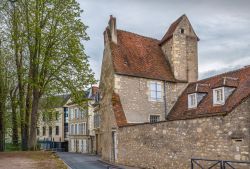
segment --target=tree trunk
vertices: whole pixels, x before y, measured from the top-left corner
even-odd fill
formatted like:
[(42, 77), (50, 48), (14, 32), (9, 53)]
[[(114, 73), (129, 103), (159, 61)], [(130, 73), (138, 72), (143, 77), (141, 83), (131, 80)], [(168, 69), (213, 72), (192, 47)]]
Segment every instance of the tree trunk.
[(17, 108), (16, 91), (15, 89), (14, 93), (11, 93), (10, 97), (11, 101), (12, 117), (12, 144), (16, 146), (18, 146), (18, 131), (17, 116), (17, 110), (16, 112)]
[(4, 125), (4, 105), (2, 104), (4, 104), (1, 100), (0, 102), (0, 152), (3, 151), (4, 151), (5, 136)]
[(39, 101), (40, 99), (40, 95), (38, 89), (34, 89), (33, 92), (32, 109), (31, 113), (30, 130), (29, 147), (30, 150), (34, 150), (36, 146), (36, 140), (37, 142), (36, 135), (37, 121)]

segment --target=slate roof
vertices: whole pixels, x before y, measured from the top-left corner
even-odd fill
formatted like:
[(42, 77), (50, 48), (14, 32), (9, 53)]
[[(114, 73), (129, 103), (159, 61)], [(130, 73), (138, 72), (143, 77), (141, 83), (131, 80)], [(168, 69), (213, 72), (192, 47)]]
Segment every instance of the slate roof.
[(65, 95), (61, 95), (51, 96), (46, 98), (42, 98), (39, 105), (40, 108), (56, 108), (63, 107), (67, 102), (70, 98), (70, 94), (63, 94)]
[[(194, 83), (189, 84), (182, 94), (178, 99), (176, 103), (170, 112), (168, 116), (168, 120), (173, 120), (193, 118), (204, 117), (218, 115), (225, 115), (231, 111), (245, 100), (250, 97), (250, 66), (237, 70), (218, 75), (213, 77), (198, 81)], [(228, 97), (224, 105), (216, 106), (213, 105), (213, 88), (222, 87), (220, 86), (234, 87), (235, 89), (233, 93)], [(188, 109), (188, 94), (192, 92), (196, 88), (197, 84), (208, 84), (197, 90), (201, 90), (207, 94), (202, 100), (197, 107), (198, 108)]]
[[(117, 30), (117, 45), (110, 40), (113, 64), (115, 73), (118, 74), (145, 78), (161, 80), (172, 81), (176, 81), (171, 70), (170, 65), (164, 55), (159, 45), (159, 40), (143, 36), (133, 33), (121, 30)], [(107, 30), (108, 34), (110, 34), (108, 28)]]

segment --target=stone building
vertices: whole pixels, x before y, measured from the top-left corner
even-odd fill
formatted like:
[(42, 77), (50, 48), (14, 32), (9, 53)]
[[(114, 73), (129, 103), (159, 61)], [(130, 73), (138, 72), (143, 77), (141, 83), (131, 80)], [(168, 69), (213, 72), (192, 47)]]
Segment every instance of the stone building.
[(67, 104), (70, 100), (70, 95), (59, 95), (57, 96), (53, 96), (48, 98), (42, 99), (39, 110), (40, 114), (37, 127), (37, 138), (38, 142), (40, 145), (41, 149), (52, 149), (60, 151), (68, 151), (68, 108)]
[(195, 157), (200, 158), (235, 160), (249, 160), (250, 146), (249, 138), (250, 110), (249, 98), (250, 92), (250, 71), (249, 67), (235, 71), (198, 81), (198, 59), (197, 44), (199, 40), (192, 27), (187, 17), (183, 15), (171, 24), (163, 38), (159, 40), (116, 29), (116, 19), (111, 15), (108, 26), (104, 32), (104, 42), (105, 46), (101, 70), (99, 111), (101, 118), (100, 134), (101, 138), (101, 151), (102, 159), (111, 162), (144, 168), (181, 169), (190, 168), (190, 160)]
[(128, 124), (135, 124), (149, 122), (156, 122), (165, 120), (169, 112), (179, 96), (185, 88), (189, 82), (193, 82), (197, 80), (198, 76), (198, 68), (197, 43), (199, 39), (195, 33), (187, 17), (183, 15), (172, 24), (162, 39), (159, 40), (129, 32), (116, 29), (116, 18), (110, 16), (109, 24), (104, 33), (104, 42), (105, 46), (102, 65), (100, 85), (100, 112), (102, 120), (101, 126), (102, 148), (102, 159), (113, 162), (117, 161), (118, 150), (117, 137), (117, 129), (121, 126)]
[[(118, 143), (117, 163), (144, 168), (167, 169), (187, 169), (191, 167), (190, 163), (192, 158), (196, 158), (213, 160), (244, 161), (250, 161), (250, 66), (244, 68), (192, 83), (185, 89), (170, 112), (166, 121), (150, 124), (147, 123), (143, 124), (127, 125), (123, 126), (118, 129)], [(248, 169), (250, 165), (231, 163), (232, 167), (228, 166), (229, 168)], [(198, 163), (204, 168), (209, 168), (209, 164), (204, 161)], [(194, 168), (201, 168), (197, 164)], [(219, 164), (213, 168), (219, 167)]]
[(69, 152), (88, 153), (94, 153), (94, 142), (95, 138), (94, 127), (94, 108), (93, 103), (98, 90), (98, 87), (93, 86), (86, 92), (86, 96), (87, 100), (84, 106), (80, 106), (77, 104), (73, 102), (71, 102), (67, 104), (69, 113)]

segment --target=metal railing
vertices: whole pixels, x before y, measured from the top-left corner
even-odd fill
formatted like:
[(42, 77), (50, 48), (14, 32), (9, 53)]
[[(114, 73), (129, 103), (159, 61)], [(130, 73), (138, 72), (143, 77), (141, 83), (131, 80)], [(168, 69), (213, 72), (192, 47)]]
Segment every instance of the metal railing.
[(219, 160), (202, 159), (196, 158), (192, 158), (191, 161), (191, 169), (246, 169), (250, 168), (250, 161), (237, 161)]

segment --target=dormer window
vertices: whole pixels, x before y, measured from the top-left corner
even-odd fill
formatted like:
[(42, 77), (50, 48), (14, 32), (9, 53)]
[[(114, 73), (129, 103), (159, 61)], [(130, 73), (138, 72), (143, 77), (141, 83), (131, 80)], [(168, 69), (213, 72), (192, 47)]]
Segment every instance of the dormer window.
[(224, 105), (225, 101), (224, 88), (225, 87), (221, 87), (219, 88), (213, 89), (213, 103), (214, 105), (219, 104), (220, 105)]
[(197, 106), (197, 94), (195, 93), (191, 94), (189, 94), (188, 97), (188, 108), (196, 108)]

